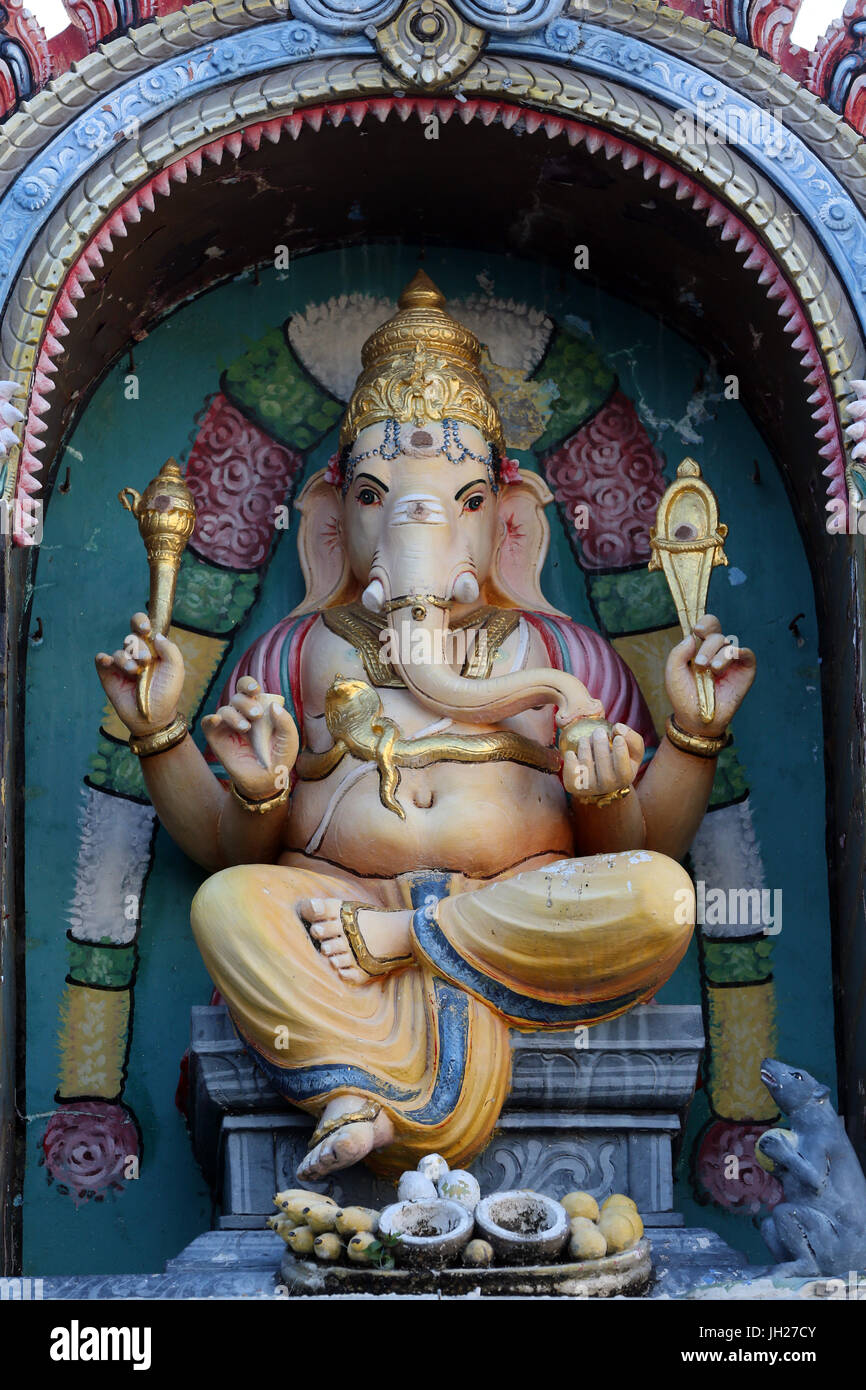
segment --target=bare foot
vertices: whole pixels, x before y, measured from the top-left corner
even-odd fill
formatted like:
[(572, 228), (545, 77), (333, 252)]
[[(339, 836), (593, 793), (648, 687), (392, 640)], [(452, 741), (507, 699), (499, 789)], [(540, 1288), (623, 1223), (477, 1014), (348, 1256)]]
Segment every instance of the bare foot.
[[(318, 1180), (330, 1173), (357, 1163), (373, 1151), (390, 1143), (394, 1137), (393, 1124), (385, 1111), (380, 1111), (374, 1120), (353, 1122), (337, 1129), (323, 1139), (309, 1152), (298, 1166), (296, 1175), (299, 1180)], [(325, 1108), (322, 1119), (326, 1121), (357, 1110), (361, 1102), (359, 1097), (350, 1095), (337, 1098)]]
[[(371, 978), (357, 964), (342, 928), (340, 913), (341, 900), (333, 898), (301, 900), (297, 905), (297, 912), (308, 927), (310, 936), (321, 945), (321, 949), (332, 967), (344, 981), (354, 984), (364, 984)], [(405, 957), (411, 954), (409, 930), (412, 914), (409, 910), (392, 911), (388, 910), (362, 909), (358, 913), (358, 926), (370, 953), (381, 959)]]

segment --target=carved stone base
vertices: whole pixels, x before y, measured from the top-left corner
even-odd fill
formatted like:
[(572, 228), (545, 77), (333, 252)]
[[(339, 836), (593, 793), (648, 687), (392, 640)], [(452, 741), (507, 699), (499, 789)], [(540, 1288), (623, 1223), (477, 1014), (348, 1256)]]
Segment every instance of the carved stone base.
[[(42, 1279), (42, 1297), (47, 1300), (214, 1299), (284, 1299), (291, 1296), (279, 1270), (287, 1248), (272, 1230), (254, 1230), (214, 1230), (203, 1233), (168, 1263), (163, 1273), (126, 1275), (54, 1277)], [(727, 1285), (737, 1283), (740, 1297), (748, 1297), (749, 1281), (759, 1281), (760, 1298), (768, 1298), (767, 1285), (773, 1269), (749, 1267), (746, 1259), (726, 1245), (715, 1232), (701, 1228), (690, 1230), (657, 1228), (651, 1233), (653, 1281), (642, 1297), (661, 1298), (700, 1296), (716, 1287), (724, 1297)], [(802, 1281), (780, 1281), (779, 1297), (799, 1297)], [(442, 1298), (438, 1290), (431, 1293), (415, 1292), (417, 1298)]]
[[(602, 1197), (614, 1189), (633, 1196), (648, 1227), (674, 1227), (682, 1221), (673, 1210), (673, 1153), (694, 1088), (704, 1038), (699, 1007), (647, 1005), (592, 1029), (568, 1033), (513, 1033), (512, 1089), (493, 1138), (471, 1168), (485, 1193), (515, 1187), (531, 1187), (556, 1197), (578, 1188)], [(190, 1124), (195, 1153), (218, 1198), (221, 1229), (260, 1228), (272, 1211), (273, 1192), (297, 1185), (295, 1168), (305, 1152), (312, 1127), (311, 1118), (287, 1104), (268, 1084), (236, 1036), (224, 1007), (193, 1008), (190, 1059)], [(382, 1206), (394, 1200), (394, 1184), (374, 1177), (362, 1163), (310, 1189), (327, 1191), (339, 1202)]]
[(610, 1298), (644, 1293), (652, 1278), (651, 1243), (645, 1237), (632, 1249), (617, 1254), (580, 1262), (564, 1260), (537, 1266), (470, 1268), (458, 1266), (435, 1270), (401, 1269), (387, 1270), (369, 1269), (348, 1265), (325, 1265), (315, 1260), (298, 1260), (288, 1251), (283, 1256), (279, 1275), (290, 1297), (357, 1294), (413, 1297), (425, 1293), (453, 1297), (532, 1297)]

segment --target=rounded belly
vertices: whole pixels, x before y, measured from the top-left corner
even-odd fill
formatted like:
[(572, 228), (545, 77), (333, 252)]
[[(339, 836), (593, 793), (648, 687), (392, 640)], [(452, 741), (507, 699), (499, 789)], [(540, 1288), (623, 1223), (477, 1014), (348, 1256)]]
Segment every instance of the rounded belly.
[(377, 771), (368, 765), (361, 776), (348, 760), (322, 783), (297, 783), (293, 796), (286, 841), (287, 847), (313, 854), (365, 876), (391, 876), (418, 868), (440, 868), (479, 877), (496, 874), (534, 855), (546, 852), (572, 853), (572, 835), (564, 792), (558, 778), (511, 763), (470, 765), (440, 764), (418, 770), (403, 770), (396, 795), (404, 814), (403, 818), (381, 804)]

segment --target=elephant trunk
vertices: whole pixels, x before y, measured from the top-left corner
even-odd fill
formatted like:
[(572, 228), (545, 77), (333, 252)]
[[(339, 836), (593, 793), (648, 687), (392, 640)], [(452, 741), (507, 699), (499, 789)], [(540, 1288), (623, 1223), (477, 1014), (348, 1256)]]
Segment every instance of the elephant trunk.
[(580, 718), (604, 716), (603, 706), (591, 697), (583, 684), (569, 673), (550, 668), (520, 670), (490, 678), (466, 678), (458, 675), (449, 662), (449, 611), (453, 601), (418, 591), (388, 604), (395, 638), (392, 644), (394, 664), (406, 686), (427, 709), (463, 722), (493, 724), (529, 709), (551, 704), (557, 706), (556, 723), (562, 727)]

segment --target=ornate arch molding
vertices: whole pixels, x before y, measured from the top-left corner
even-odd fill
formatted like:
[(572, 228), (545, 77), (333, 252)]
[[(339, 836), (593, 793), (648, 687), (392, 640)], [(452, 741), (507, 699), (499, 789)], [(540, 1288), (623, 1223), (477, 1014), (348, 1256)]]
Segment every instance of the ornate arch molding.
[[(653, 0), (572, 0), (565, 11), (576, 19), (584, 19), (608, 30), (644, 41), (686, 59), (767, 110), (776, 110), (779, 118), (794, 131), (851, 186), (852, 193), (862, 200), (864, 188), (863, 142), (849, 122), (754, 46), (739, 41), (727, 32)], [(857, 161), (853, 168), (849, 163), (852, 157)]]
[[(765, 109), (772, 110), (837, 174), (844, 177), (861, 206), (866, 207), (866, 147), (850, 124), (773, 61), (721, 29), (651, 0), (557, 0), (508, 6), (508, 18), (495, 22), (503, 6), (495, 0), (480, 5), (477, 0), (456, 1), (466, 16), (492, 35), (513, 39), (544, 29), (558, 14), (640, 40), (683, 58)], [(98, 47), (28, 100), (0, 127), (0, 188), (77, 113), (133, 76), (174, 57), (202, 49), (219, 39), (288, 17), (289, 0), (201, 0), (195, 4), (154, 20)], [(355, 47), (364, 54), (374, 48), (364, 31), (398, 9), (400, 0), (368, 0), (367, 6), (350, 15), (344, 6), (294, 0), (294, 17), (308, 20), (329, 36), (363, 35)]]
[[(645, 177), (658, 177), (663, 187), (679, 175), (692, 183), (676, 196), (710, 195), (702, 206), (736, 241), (749, 265), (770, 278), (754, 247), (768, 251), (783, 280), (770, 284), (812, 386), (823, 368), (836, 406), (827, 419), (824, 400), (818, 400), (819, 450), (832, 498), (845, 493), (839, 408), (850, 395), (850, 381), (866, 373), (862, 331), (866, 318), (866, 221), (844, 187), (789, 128), (772, 126), (775, 149), (767, 149), (766, 127), (752, 120), (758, 108), (680, 60), (632, 40), (612, 40), (606, 31), (559, 18), (521, 40), (491, 38), (486, 52), (460, 78), (460, 119), (523, 121), (527, 130), (582, 139), (576, 120), (591, 128), (586, 142), (607, 140), (604, 153), (630, 167), (640, 158)], [(317, 121), (385, 117), (375, 106), (396, 91), (401, 80), (378, 58), (346, 53), (347, 41), (293, 20), (210, 41), (198, 64), (173, 57), (122, 83), (107, 100), (78, 111), (10, 183), (0, 199), (0, 282), (7, 297), (0, 338), (0, 375), (18, 383), (28, 405), (10, 459), (5, 496), (18, 495), (23, 519), (16, 538), (26, 545), (32, 524), (51, 393), (68, 321), (93, 275), (85, 254), (98, 255), (153, 206), (153, 199), (200, 170), (202, 157), (216, 158), (215, 139), (236, 155), (265, 139), (296, 136), (315, 103), (327, 103)], [(742, 113), (735, 144), (715, 142), (705, 133), (684, 144), (677, 126), (679, 112), (698, 118), (709, 101), (729, 120)], [(452, 116), (456, 101), (432, 95), (411, 99), (417, 111)]]

